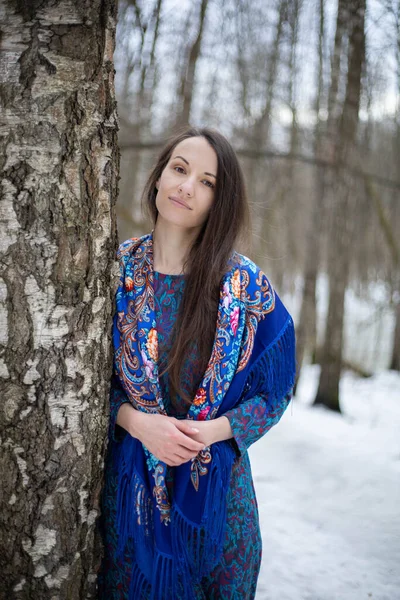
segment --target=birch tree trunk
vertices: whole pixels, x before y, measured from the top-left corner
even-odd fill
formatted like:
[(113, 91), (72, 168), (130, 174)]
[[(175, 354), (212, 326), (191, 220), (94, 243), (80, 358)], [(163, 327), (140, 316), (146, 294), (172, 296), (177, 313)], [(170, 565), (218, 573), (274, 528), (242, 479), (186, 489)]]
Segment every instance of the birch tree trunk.
[(24, 2), (9, 0), (0, 6), (2, 42), (0, 99), (2, 104), (0, 165), (2, 197), (0, 251), (1, 255), (0, 362), (2, 379), (0, 420), (1, 442), (0, 469), (2, 476), (0, 542), (1, 599), (75, 599), (95, 597), (96, 546), (94, 532), (101, 486), (101, 474), (106, 433), (108, 384), (111, 368), (112, 269), (116, 242), (114, 206), (117, 191), (118, 159), (113, 60), (116, 4), (113, 0)]

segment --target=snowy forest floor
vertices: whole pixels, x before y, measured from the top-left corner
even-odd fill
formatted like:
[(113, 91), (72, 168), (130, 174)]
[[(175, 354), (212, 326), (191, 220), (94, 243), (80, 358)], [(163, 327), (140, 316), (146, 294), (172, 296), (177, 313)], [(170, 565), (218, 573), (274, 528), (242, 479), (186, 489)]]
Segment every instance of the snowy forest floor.
[(277, 426), (249, 449), (259, 508), (263, 543), (263, 560), (258, 584), (256, 600), (400, 600), (400, 374), (389, 370), (368, 379), (361, 379), (349, 373), (344, 374), (341, 381), (341, 416), (321, 407), (311, 407), (318, 380), (318, 366), (304, 367), (296, 396)]

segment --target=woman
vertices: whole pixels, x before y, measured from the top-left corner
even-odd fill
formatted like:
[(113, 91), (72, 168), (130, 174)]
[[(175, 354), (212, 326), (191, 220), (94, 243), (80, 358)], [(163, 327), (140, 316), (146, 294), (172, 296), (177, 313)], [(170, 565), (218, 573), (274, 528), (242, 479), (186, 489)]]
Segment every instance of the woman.
[(99, 577), (99, 597), (107, 600), (128, 598), (163, 600), (254, 599), (261, 558), (261, 542), (257, 506), (247, 448), (278, 422), (290, 400), (295, 374), (294, 323), (264, 274), (253, 262), (233, 249), (248, 214), (242, 171), (230, 143), (216, 130), (189, 128), (175, 136), (163, 150), (146, 184), (143, 196), (155, 225), (151, 234), (122, 243), (118, 252), (121, 276), (116, 301), (113, 335), (115, 352), (111, 394), (111, 414), (102, 519), (105, 553)]

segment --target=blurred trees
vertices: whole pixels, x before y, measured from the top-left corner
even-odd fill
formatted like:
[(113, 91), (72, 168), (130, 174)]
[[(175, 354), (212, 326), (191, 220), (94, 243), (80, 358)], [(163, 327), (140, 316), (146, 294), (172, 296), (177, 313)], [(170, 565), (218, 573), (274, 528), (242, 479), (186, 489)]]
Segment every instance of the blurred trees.
[[(187, 60), (184, 60), (181, 71), (177, 102), (178, 110), (176, 121), (176, 127), (184, 126), (189, 123), (193, 97), (195, 81), (196, 66), (199, 59), (202, 41), (202, 36), (204, 29), (208, 0), (201, 0), (200, 7), (200, 13), (197, 33), (192, 42), (188, 44), (183, 53), (184, 58), (187, 54)], [(192, 6), (196, 6), (193, 2)]]
[[(330, 226), (327, 237), (327, 269), (329, 289), (328, 311), (325, 329), (325, 337), (320, 359), (321, 371), (315, 402), (323, 404), (334, 410), (340, 411), (339, 398), (339, 383), (342, 365), (343, 333), (345, 294), (349, 279), (351, 242), (354, 235), (353, 225), (356, 219), (357, 189), (353, 176), (348, 170), (348, 166), (358, 166), (356, 141), (361, 97), (361, 80), (365, 59), (365, 0), (339, 0), (334, 55), (339, 54), (345, 31), (348, 37), (347, 50), (347, 75), (344, 101), (341, 108), (337, 109), (338, 100), (336, 95), (328, 109), (328, 132), (333, 166), (328, 171), (328, 181), (323, 190), (329, 199), (330, 217)], [(335, 61), (332, 66), (331, 86), (340, 78), (335, 71), (339, 66)]]
[[(142, 218), (139, 201), (144, 179), (161, 143), (173, 129), (186, 122), (217, 127), (232, 140), (244, 168), (253, 216), (252, 257), (265, 269), (280, 294), (285, 294), (295, 316), (298, 334), (298, 363), (311, 359), (322, 365), (317, 400), (339, 410), (338, 383), (342, 364), (366, 373), (383, 366), (399, 369), (400, 339), (400, 282), (398, 258), (400, 222), (399, 192), (400, 106), (400, 0), (330, 0), (204, 0), (183, 4), (175, 0), (132, 1), (122, 0), (117, 37), (116, 67), (121, 124), (121, 194), (117, 208), (121, 240), (149, 230)], [(356, 322), (349, 319), (350, 302), (359, 306)]]
[[(307, 258), (304, 265), (302, 278), (303, 280), (298, 323), (296, 332), (297, 336), (296, 345), (298, 370), (296, 379), (299, 379), (304, 356), (307, 347), (311, 356), (315, 361), (317, 346), (317, 318), (316, 295), (318, 271), (320, 261), (321, 239), (321, 225), (324, 213), (323, 208), (325, 176), (325, 168), (317, 164), (314, 170), (315, 184), (315, 191), (310, 200), (310, 215), (305, 238), (305, 254)], [(316, 71), (316, 78), (314, 108), (316, 119), (313, 138), (313, 154), (317, 160), (322, 160), (322, 134), (325, 122), (321, 119), (324, 97), (324, 66), (325, 12), (325, 0), (320, 0), (316, 16), (318, 31), (316, 50), (318, 58), (318, 67)]]

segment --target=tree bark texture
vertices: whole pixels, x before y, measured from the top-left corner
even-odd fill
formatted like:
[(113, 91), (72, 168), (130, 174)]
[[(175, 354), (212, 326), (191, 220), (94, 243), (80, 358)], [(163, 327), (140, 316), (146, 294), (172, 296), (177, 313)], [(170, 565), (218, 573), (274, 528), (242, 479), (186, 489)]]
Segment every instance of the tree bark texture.
[(0, 55), (0, 98), (2, 106), (0, 137), (1, 204), (0, 329), (1, 406), (0, 415), (1, 454), (0, 599), (76, 599), (94, 597), (97, 562), (94, 531), (98, 510), (107, 419), (108, 384), (112, 365), (111, 331), (116, 240), (115, 205), (119, 162), (113, 64), (116, 3), (112, 0), (82, 0), (40, 1), (2, 0), (0, 7), (1, 50)]

